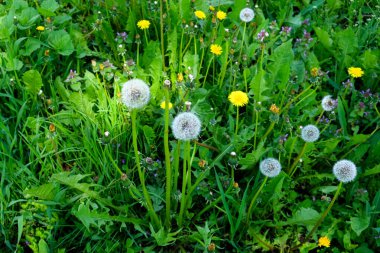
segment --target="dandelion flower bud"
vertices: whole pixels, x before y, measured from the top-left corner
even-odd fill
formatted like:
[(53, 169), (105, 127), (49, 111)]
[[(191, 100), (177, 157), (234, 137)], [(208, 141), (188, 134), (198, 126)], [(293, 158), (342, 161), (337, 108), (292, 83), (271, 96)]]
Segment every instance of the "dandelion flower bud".
[(276, 177), (280, 172), (282, 168), (280, 163), (277, 159), (271, 158), (267, 158), (261, 162), (259, 167), (262, 174), (269, 177)]
[(246, 8), (242, 9), (239, 16), (242, 21), (247, 23), (248, 22), (252, 21), (254, 17), (254, 11), (250, 8)]
[(323, 98), (321, 103), (323, 110), (327, 111), (331, 111), (335, 109), (337, 105), (337, 101), (333, 99), (331, 95), (328, 95), (324, 97)]
[(302, 138), (305, 142), (312, 142), (316, 141), (319, 137), (320, 133), (318, 128), (316, 126), (312, 125), (308, 125), (302, 128), (301, 136)]
[(338, 180), (344, 183), (346, 183), (354, 180), (357, 174), (357, 170), (355, 164), (352, 162), (348, 160), (339, 160), (333, 167), (333, 173)]
[(198, 117), (194, 114), (190, 112), (185, 112), (178, 114), (174, 119), (172, 125), (172, 129), (174, 137), (179, 140), (189, 140), (196, 139), (200, 133), (201, 127), (201, 122)]
[(149, 87), (145, 82), (140, 79), (132, 79), (123, 84), (121, 96), (122, 100), (122, 101), (127, 107), (131, 109), (140, 108), (144, 107), (149, 101), (150, 97), (150, 91)]

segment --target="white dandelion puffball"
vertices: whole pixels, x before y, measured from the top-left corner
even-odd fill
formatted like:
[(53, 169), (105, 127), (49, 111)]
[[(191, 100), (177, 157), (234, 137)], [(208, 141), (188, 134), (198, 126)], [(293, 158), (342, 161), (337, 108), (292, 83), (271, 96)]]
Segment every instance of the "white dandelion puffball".
[(172, 129), (174, 137), (179, 140), (189, 140), (196, 139), (200, 133), (201, 129), (201, 122), (199, 118), (193, 113), (189, 112), (185, 112), (178, 114), (174, 119), (172, 125)]
[(242, 9), (239, 16), (242, 21), (247, 23), (248, 22), (252, 21), (255, 15), (254, 12), (251, 8), (246, 8)]
[(321, 103), (323, 110), (327, 111), (331, 111), (335, 109), (337, 105), (337, 101), (333, 99), (331, 95), (328, 95), (324, 97), (323, 98)]
[(149, 87), (143, 80), (139, 79), (132, 79), (126, 82), (125, 82), (122, 88), (121, 97), (122, 101), (128, 108), (132, 109), (141, 108), (143, 107), (149, 102), (150, 98), (150, 91)]
[(320, 133), (318, 128), (316, 126), (312, 125), (308, 125), (302, 128), (301, 136), (302, 138), (305, 142), (312, 142), (316, 141), (319, 137)]
[(348, 160), (341, 160), (337, 162), (336, 162), (334, 166), (333, 167), (333, 173), (338, 180), (344, 183), (346, 183), (354, 180), (357, 174), (357, 170), (355, 164), (352, 162)]
[(259, 167), (262, 174), (269, 177), (273, 177), (277, 176), (280, 172), (282, 168), (280, 163), (277, 159), (271, 158), (267, 158), (261, 162)]

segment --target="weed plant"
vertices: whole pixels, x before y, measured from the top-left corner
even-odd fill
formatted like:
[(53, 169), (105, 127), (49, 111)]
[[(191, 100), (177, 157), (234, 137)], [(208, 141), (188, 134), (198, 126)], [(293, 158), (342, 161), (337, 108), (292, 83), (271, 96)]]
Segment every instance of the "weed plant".
[(89, 1), (69, 0), (3, 1), (0, 6), (0, 118), (0, 252), (254, 252), (378, 252), (380, 245), (380, 156), (379, 67), (380, 7), (377, 0), (232, 1), (226, 0), (203, 1), (199, 0), (97, 0)]

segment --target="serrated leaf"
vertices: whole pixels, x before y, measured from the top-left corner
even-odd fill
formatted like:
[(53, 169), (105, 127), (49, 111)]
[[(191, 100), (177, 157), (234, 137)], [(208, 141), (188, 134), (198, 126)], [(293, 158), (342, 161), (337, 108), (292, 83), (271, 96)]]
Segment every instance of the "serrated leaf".
[(155, 137), (155, 133), (152, 127), (148, 126), (149, 125), (144, 125), (143, 128), (144, 135), (146, 139), (148, 142), (148, 144), (150, 144), (154, 141)]
[(258, 163), (263, 155), (267, 152), (268, 148), (264, 148), (264, 144), (262, 141), (257, 147), (255, 151), (254, 149), (251, 153), (245, 154), (247, 155), (243, 158), (239, 160), (239, 164), (243, 166), (243, 168), (241, 169), (251, 168), (257, 163)]
[(324, 30), (318, 27), (315, 27), (314, 29), (318, 38), (318, 39), (326, 49), (330, 49), (332, 47), (333, 41), (330, 37), (327, 31)]
[(34, 187), (30, 189), (26, 189), (23, 193), (25, 198), (29, 198), (36, 197), (40, 199), (47, 200), (53, 200), (58, 190), (56, 186), (54, 184), (50, 183), (46, 184), (44, 184), (40, 186)]
[(26, 72), (25, 72), (22, 78), (23, 81), (25, 85), (26, 90), (31, 96), (37, 95), (43, 85), (42, 80), (40, 73), (36, 70), (30, 70)]
[(55, 16), (55, 11), (59, 8), (59, 4), (54, 0), (44, 0), (41, 4), (41, 5), (38, 9), (38, 10), (41, 14), (42, 15), (46, 17), (50, 17)]
[(355, 52), (358, 48), (358, 37), (357, 37), (352, 29), (353, 28), (348, 28), (344, 30), (336, 33), (335, 38), (336, 43), (337, 41), (338, 46), (344, 54), (351, 54)]
[(150, 228), (152, 236), (154, 237), (159, 247), (160, 246), (166, 246), (172, 244), (176, 241), (176, 238), (172, 236), (178, 235), (177, 234), (181, 231), (174, 232), (172, 233), (165, 231), (164, 227), (163, 227), (158, 231), (156, 233), (152, 225), (150, 225)]
[(21, 29), (27, 29), (33, 26), (36, 21), (40, 18), (40, 16), (36, 9), (31, 7), (24, 9), (23, 10), (18, 18), (19, 23), (18, 27)]
[(340, 125), (343, 130), (344, 137), (348, 135), (347, 130), (347, 126), (346, 113), (344, 107), (343, 102), (340, 96), (338, 98), (338, 117)]
[(57, 30), (59, 31), (54, 31), (50, 32), (47, 40), (50, 46), (58, 52), (59, 54), (67, 56), (73, 53), (74, 49), (74, 47), (71, 39), (69, 34), (66, 31), (62, 30)]

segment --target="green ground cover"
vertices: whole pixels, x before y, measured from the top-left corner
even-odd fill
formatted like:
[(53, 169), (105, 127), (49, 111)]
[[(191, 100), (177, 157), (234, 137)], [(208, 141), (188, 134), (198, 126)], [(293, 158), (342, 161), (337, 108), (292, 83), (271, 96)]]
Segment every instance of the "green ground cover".
[(380, 247), (380, 113), (379, 109), (380, 57), (380, 3), (376, 0), (268, 0), (264, 1), (194, 0), (94, 0), (90, 1), (72, 0), (0, 1), (0, 71), (0, 252), (333, 252), (377, 253)]

